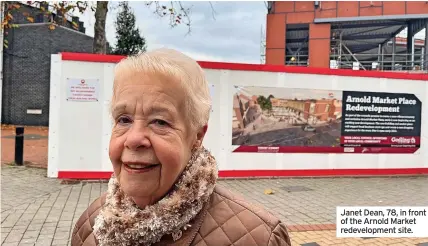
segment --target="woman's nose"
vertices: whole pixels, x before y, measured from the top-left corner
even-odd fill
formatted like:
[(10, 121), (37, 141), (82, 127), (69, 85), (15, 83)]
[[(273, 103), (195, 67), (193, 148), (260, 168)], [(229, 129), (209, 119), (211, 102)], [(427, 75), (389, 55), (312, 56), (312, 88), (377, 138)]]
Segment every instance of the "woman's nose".
[(126, 148), (128, 148), (132, 150), (136, 150), (139, 148), (147, 148), (151, 147), (151, 143), (149, 139), (149, 131), (148, 127), (144, 126), (142, 122), (134, 122), (134, 123), (130, 129), (127, 134), (126, 139), (124, 144)]

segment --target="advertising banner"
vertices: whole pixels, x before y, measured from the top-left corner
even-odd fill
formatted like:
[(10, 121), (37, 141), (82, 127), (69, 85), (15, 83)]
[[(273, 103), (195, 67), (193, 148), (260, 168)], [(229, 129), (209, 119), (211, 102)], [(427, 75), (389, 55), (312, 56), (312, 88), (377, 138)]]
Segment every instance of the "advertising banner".
[(233, 152), (313, 153), (413, 153), (420, 147), (421, 119), (422, 103), (414, 94), (394, 93), (322, 90), (287, 88), (261, 87), (243, 87), (235, 86), (233, 98), (232, 137)]

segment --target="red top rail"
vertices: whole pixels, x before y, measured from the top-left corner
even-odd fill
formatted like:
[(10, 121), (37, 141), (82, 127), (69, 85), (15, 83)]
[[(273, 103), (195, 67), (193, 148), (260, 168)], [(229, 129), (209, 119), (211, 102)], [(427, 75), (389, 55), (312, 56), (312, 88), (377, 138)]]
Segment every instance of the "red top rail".
[[(398, 79), (415, 80), (428, 81), (428, 74), (420, 74), (404, 72), (395, 72), (373, 71), (339, 69), (319, 68), (303, 67), (295, 66), (273, 65), (251, 64), (218, 62), (198, 61), (201, 67), (208, 69), (240, 70), (245, 71), (281, 72), (290, 73), (309, 74), (330, 75), (345, 76), (360, 77), (381, 78)], [(75, 61), (100, 62), (105, 63), (117, 63), (126, 56), (93, 54), (87, 53), (79, 53), (61, 52), (62, 60)]]

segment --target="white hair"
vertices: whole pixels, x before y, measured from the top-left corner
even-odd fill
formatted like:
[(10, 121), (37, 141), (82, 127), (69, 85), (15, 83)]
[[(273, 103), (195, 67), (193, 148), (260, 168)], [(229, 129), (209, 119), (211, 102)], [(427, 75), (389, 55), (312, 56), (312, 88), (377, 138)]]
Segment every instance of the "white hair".
[[(115, 77), (118, 74), (130, 69), (133, 70), (157, 74), (161, 74), (173, 80), (170, 81), (178, 81), (185, 92), (185, 109), (192, 128), (200, 128), (207, 124), (209, 119), (211, 107), (211, 101), (208, 83), (203, 70), (195, 60), (173, 49), (162, 48), (159, 49), (139, 54), (134, 56), (130, 56), (120, 61), (115, 68)], [(114, 91), (116, 88), (116, 79), (114, 84)], [(113, 97), (116, 95), (113, 91)]]

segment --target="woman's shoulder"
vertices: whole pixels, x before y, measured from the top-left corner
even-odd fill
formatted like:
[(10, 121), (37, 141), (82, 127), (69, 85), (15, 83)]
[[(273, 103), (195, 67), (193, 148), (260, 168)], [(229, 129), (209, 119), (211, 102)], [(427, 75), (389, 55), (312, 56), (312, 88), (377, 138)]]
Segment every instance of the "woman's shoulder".
[[(243, 245), (261, 245), (265, 246), (270, 245), (285, 245), (283, 246), (291, 245), (288, 233), (285, 224), (281, 222), (278, 218), (266, 210), (247, 201), (241, 196), (220, 185), (217, 185), (212, 195), (204, 221), (194, 242), (195, 246), (200, 239), (204, 241), (209, 245), (223, 244), (219, 240), (226, 244)], [(212, 244), (207, 243), (212, 240)]]
[(222, 186), (217, 185), (215, 189), (212, 201), (212, 205), (225, 208), (227, 207), (232, 212), (235, 214), (242, 214), (241, 216), (245, 215), (250, 216), (254, 216), (259, 218), (261, 222), (263, 222), (271, 228), (273, 228), (280, 223), (280, 220), (262, 207), (256, 205), (249, 202), (244, 198), (240, 195), (237, 194)]
[(93, 228), (95, 221), (95, 219), (99, 213), (106, 199), (106, 193), (104, 193), (90, 204), (90, 205), (81, 215), (75, 225), (73, 231), (72, 236), (72, 240), (71, 245), (75, 246), (79, 246), (84, 244), (87, 245), (96, 245), (95, 237), (93, 235)]

